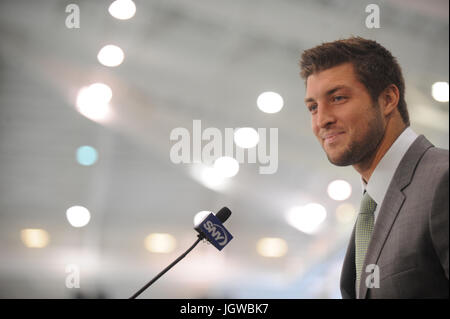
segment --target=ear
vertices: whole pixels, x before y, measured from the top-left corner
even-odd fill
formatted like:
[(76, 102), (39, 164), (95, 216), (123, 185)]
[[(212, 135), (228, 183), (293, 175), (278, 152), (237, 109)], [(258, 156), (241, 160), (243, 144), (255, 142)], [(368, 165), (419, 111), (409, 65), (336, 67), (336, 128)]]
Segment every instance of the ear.
[(380, 94), (378, 100), (378, 102), (384, 115), (386, 116), (390, 116), (397, 108), (399, 100), (399, 92), (398, 88), (395, 84), (391, 84), (383, 90)]

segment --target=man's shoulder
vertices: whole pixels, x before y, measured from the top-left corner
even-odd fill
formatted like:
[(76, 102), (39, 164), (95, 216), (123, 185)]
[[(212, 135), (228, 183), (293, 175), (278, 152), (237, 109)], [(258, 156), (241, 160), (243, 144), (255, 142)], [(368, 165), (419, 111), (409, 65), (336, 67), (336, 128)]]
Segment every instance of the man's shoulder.
[(436, 158), (444, 160), (446, 159), (448, 165), (449, 154), (449, 150), (433, 146), (427, 150), (427, 153), (429, 153), (429, 156), (432, 156)]
[(445, 169), (445, 167), (448, 171), (449, 163), (449, 150), (441, 148), (435, 146), (423, 135), (419, 135), (411, 145), (406, 153), (404, 157), (403, 162), (405, 164), (413, 162), (419, 166), (423, 166), (427, 167), (431, 166), (436, 168)]
[(449, 167), (449, 150), (444, 149), (436, 147), (432, 146), (434, 147), (431, 147), (425, 152), (423, 157), (421, 161), (424, 165), (428, 167), (429, 166), (433, 167), (433, 171), (441, 171), (443, 172), (448, 171)]
[(411, 188), (424, 194), (427, 193), (434, 193), (441, 187), (442, 183), (448, 182), (449, 170), (449, 152), (448, 150), (432, 146), (427, 149), (419, 160), (412, 174), (411, 185), (410, 183)]
[(443, 176), (448, 175), (449, 165), (449, 151), (441, 148), (435, 147), (424, 135), (419, 135), (406, 152), (395, 172), (394, 179), (399, 187), (402, 188), (408, 185), (414, 184), (423, 186), (430, 183), (433, 183), (438, 180)]
[(421, 134), (410, 147), (404, 156), (394, 176), (397, 185), (401, 188), (408, 187), (410, 191), (426, 193), (434, 192), (441, 180), (448, 178), (449, 164), (449, 151), (441, 148), (436, 147)]

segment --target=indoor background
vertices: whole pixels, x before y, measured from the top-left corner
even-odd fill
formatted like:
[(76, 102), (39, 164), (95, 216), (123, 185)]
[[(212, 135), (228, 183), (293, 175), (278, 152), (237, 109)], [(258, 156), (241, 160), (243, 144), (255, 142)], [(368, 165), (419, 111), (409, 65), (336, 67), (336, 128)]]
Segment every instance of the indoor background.
[[(449, 1), (391, 0), (380, 1), (338, 0), (197, 0), (45, 1), (1, 0), (0, 7), (0, 298), (128, 298), (196, 241), (193, 218), (202, 211), (216, 212), (225, 205), (233, 211), (225, 226), (235, 238), (220, 252), (204, 242), (142, 294), (140, 298), (340, 298), (339, 279), (342, 262), (355, 219), (362, 188), (358, 174), (350, 167), (331, 166), (311, 130), (310, 117), (303, 102), (305, 91), (298, 64), (302, 51), (324, 42), (356, 35), (376, 40), (390, 50), (402, 66), (406, 83), (406, 95), (413, 131), (424, 135), (437, 146), (449, 149), (448, 71)], [(268, 166), (267, 159), (258, 155), (256, 163), (223, 161), (224, 165), (210, 166), (195, 162), (194, 142), (206, 146), (209, 140), (195, 141), (194, 126), (200, 123), (202, 132), (212, 127), (222, 144), (231, 142), (226, 130), (250, 127), (240, 138), (233, 134), (231, 146), (246, 152), (265, 149), (276, 169), (272, 174), (262, 174), (260, 169)], [(189, 132), (188, 163), (177, 163), (170, 155), (178, 141), (170, 138), (177, 131)], [(255, 131), (259, 132), (259, 143), (255, 146)], [(379, 8), (379, 25), (374, 17)]]

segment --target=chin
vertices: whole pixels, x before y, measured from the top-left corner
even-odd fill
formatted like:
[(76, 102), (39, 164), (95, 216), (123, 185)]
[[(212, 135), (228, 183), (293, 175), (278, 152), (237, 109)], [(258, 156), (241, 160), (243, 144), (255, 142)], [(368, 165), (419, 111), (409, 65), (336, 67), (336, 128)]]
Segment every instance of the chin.
[(327, 157), (331, 164), (338, 166), (347, 166), (352, 165), (352, 162), (345, 156), (332, 156), (328, 154), (327, 153)]

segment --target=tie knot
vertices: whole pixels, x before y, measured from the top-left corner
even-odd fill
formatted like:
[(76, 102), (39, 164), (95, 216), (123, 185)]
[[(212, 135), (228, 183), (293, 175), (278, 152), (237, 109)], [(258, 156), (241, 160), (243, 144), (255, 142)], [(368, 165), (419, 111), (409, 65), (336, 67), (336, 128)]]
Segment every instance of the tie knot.
[(375, 212), (377, 204), (370, 196), (367, 192), (365, 192), (361, 202), (360, 210), (360, 214), (372, 214)]

